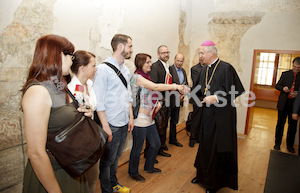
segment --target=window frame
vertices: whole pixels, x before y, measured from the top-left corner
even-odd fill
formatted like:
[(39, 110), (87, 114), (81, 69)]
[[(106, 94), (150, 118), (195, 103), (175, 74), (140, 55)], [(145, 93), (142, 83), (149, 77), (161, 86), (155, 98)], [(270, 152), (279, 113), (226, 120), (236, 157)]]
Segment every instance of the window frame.
[[(279, 59), (280, 54), (296, 54), (296, 55), (300, 54), (300, 51), (298, 50), (272, 50), (258, 49), (254, 49), (253, 60), (253, 67), (252, 71), (253, 85), (260, 87), (271, 88), (275, 88), (277, 76), (278, 71)], [(256, 58), (259, 53), (274, 53), (276, 54), (274, 64), (275, 62), (273, 76), (272, 85), (265, 85), (253, 83), (255, 82), (255, 74), (256, 68), (257, 68), (259, 64), (257, 62)]]

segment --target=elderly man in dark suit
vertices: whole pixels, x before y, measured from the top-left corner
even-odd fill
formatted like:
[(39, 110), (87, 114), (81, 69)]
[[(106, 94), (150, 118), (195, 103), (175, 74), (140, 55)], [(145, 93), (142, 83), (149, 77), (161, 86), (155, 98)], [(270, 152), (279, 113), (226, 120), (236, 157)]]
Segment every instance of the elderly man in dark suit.
[[(194, 148), (194, 145), (198, 140), (199, 127), (196, 125), (200, 125), (198, 123), (192, 124), (192, 121), (197, 122), (199, 122), (201, 118), (195, 116), (202, 114), (198, 112), (202, 110), (203, 109), (198, 108), (197, 104), (191, 99), (190, 98), (190, 102), (193, 106), (193, 112), (189, 112), (192, 114), (188, 116), (188, 118), (187, 122), (189, 122), (190, 126), (190, 133), (191, 131), (190, 138), (189, 146)], [(202, 58), (199, 57), (199, 63), (192, 67), (191, 70), (191, 76), (193, 84), (194, 87), (196, 82), (197, 78), (201, 71), (204, 65), (201, 63), (203, 63)]]
[[(178, 122), (180, 110), (180, 106), (182, 105), (183, 97), (185, 96), (177, 92), (177, 93), (176, 97), (173, 93), (170, 98), (170, 103), (169, 114), (171, 118), (170, 121), (170, 128), (169, 143), (180, 147), (184, 146), (180, 143), (179, 143), (176, 137), (177, 133), (176, 130), (176, 126)], [(174, 65), (170, 66), (170, 72), (172, 76), (172, 83), (174, 83), (188, 86), (186, 72), (182, 67), (184, 60), (184, 55), (181, 53), (177, 53), (174, 59)]]
[(194, 84), (198, 75), (202, 69), (203, 68), (203, 64), (200, 62), (203, 61), (199, 59), (199, 63), (192, 67), (191, 70), (191, 76), (193, 84)]
[(286, 142), (288, 151), (295, 154), (294, 146), (293, 148), (295, 137), (297, 124), (296, 120), (292, 119), (292, 114), (294, 102), (296, 97), (298, 93), (298, 89), (300, 84), (300, 57), (296, 57), (293, 61), (293, 69), (288, 71), (283, 72), (278, 82), (275, 87), (277, 90), (281, 91), (279, 97), (277, 106), (278, 110), (278, 117), (275, 136), (275, 143), (274, 150), (280, 150), (281, 143), (286, 119), (288, 116), (288, 129)]

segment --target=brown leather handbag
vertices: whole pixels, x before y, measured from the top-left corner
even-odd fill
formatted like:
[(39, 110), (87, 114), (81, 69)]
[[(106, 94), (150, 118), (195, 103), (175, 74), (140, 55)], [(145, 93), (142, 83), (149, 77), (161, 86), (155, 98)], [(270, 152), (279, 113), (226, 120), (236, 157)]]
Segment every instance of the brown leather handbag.
[(159, 134), (162, 135), (164, 135), (165, 131), (166, 127), (167, 129), (168, 119), (168, 107), (166, 107), (165, 102), (162, 102), (162, 106), (154, 116), (155, 123)]
[[(96, 122), (89, 117), (86, 117), (82, 112), (78, 112), (75, 117), (73, 121), (68, 125), (61, 129), (57, 131), (48, 131), (47, 140), (46, 146), (48, 154), (51, 152), (50, 156), (53, 156), (54, 158), (65, 171), (73, 177), (78, 177), (82, 175), (98, 161), (102, 155), (105, 149), (107, 142), (108, 135), (106, 133)], [(78, 108), (78, 103), (72, 93), (69, 90), (68, 93), (72, 98), (74, 103)]]

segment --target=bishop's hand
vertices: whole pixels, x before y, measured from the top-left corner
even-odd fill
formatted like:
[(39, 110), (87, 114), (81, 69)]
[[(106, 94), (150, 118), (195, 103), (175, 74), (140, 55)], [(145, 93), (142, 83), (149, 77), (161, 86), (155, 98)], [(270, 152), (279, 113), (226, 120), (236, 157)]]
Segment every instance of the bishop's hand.
[(213, 104), (216, 102), (217, 102), (217, 96), (215, 95), (209, 95), (211, 96), (207, 96), (203, 99), (202, 103)]

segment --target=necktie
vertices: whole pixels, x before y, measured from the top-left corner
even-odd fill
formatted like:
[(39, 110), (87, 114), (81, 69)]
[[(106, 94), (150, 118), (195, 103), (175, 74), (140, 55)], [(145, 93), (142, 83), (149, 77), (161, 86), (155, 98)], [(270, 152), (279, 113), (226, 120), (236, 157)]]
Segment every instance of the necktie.
[(295, 82), (297, 73), (296, 75), (294, 72), (294, 77), (293, 81), (292, 86), (290, 89), (288, 96), (288, 98), (291, 98), (289, 99), (293, 98), (291, 94), (292, 93), (294, 92)]

